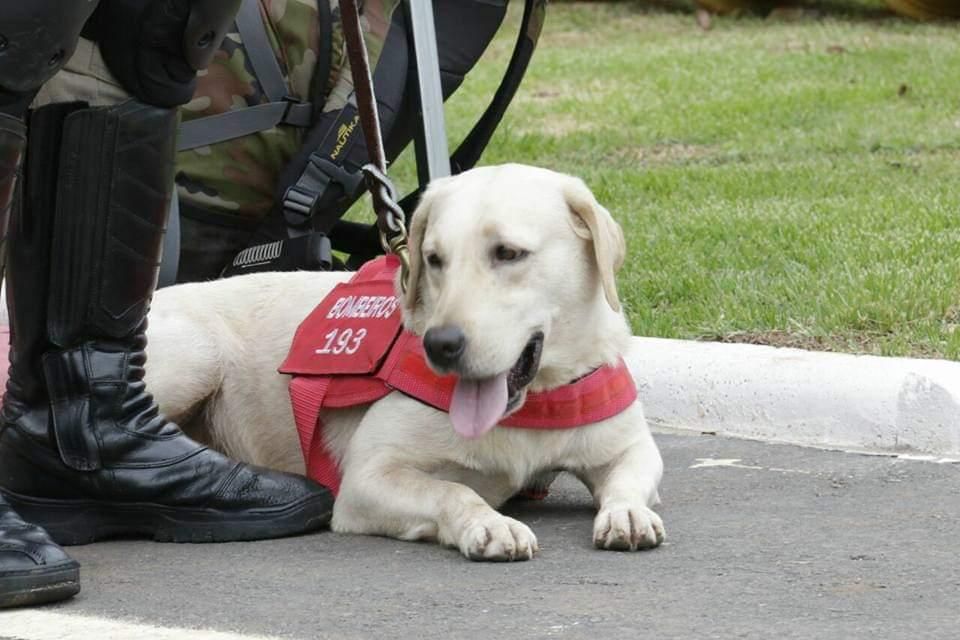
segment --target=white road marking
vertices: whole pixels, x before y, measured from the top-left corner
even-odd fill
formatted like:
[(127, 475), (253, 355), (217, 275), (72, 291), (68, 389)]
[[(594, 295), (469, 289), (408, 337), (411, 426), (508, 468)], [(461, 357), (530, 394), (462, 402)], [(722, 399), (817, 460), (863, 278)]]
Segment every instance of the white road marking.
[(690, 469), (719, 467), (769, 471), (779, 473), (785, 473), (810, 474), (810, 471), (775, 467), (768, 467), (740, 464), (741, 459), (724, 459), (702, 458), (696, 458), (697, 462), (689, 467)]
[(37, 610), (26, 609), (0, 613), (0, 637), (11, 637), (17, 640), (239, 640), (279, 640), (273, 636), (250, 635), (204, 629), (194, 629), (171, 627), (159, 627), (149, 624), (82, 615), (67, 614)]
[(897, 454), (895, 458), (908, 461), (931, 462), (937, 464), (955, 464), (960, 463), (960, 459), (947, 457), (942, 457), (934, 455), (912, 454)]
[(764, 467), (739, 464), (742, 459), (724, 459), (702, 458), (696, 458), (697, 462), (696, 464), (690, 466), (691, 469), (700, 468), (725, 467), (759, 470), (764, 470)]

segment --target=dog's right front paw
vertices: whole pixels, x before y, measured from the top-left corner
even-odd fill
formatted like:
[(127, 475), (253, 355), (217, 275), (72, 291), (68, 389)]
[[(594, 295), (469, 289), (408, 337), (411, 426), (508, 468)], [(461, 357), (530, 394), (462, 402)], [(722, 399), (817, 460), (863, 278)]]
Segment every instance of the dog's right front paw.
[(461, 537), (459, 547), (461, 551), (467, 558), (477, 561), (514, 561), (531, 559), (539, 550), (535, 535), (526, 525), (514, 519), (497, 514), (478, 520), (468, 525)]

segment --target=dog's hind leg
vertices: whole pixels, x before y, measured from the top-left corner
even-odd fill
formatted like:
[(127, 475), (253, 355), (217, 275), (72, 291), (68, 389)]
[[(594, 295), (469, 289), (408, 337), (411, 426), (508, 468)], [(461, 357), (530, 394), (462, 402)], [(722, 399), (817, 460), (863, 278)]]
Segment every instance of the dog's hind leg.
[(644, 431), (623, 453), (610, 463), (600, 467), (576, 471), (578, 475), (591, 490), (599, 510), (594, 522), (593, 540), (597, 548), (615, 550), (635, 550), (656, 547), (664, 540), (665, 532), (661, 517), (650, 508), (660, 502), (657, 490), (662, 473), (663, 465), (660, 454), (648, 430), (644, 426)]

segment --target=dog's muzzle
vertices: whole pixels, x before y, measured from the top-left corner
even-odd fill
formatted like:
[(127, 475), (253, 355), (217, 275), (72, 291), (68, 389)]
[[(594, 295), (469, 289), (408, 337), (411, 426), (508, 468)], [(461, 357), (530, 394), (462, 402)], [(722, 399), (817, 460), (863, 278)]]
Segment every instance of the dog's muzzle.
[[(533, 334), (510, 369), (483, 378), (459, 377), (451, 400), (450, 415), (455, 430), (461, 435), (468, 438), (477, 438), (486, 433), (504, 417), (521, 406), (525, 395), (525, 389), (534, 379), (538, 370), (545, 335), (539, 331)], [(427, 332), (424, 337), (424, 348), (433, 368), (446, 363), (448, 370), (455, 367), (465, 348), (465, 340), (461, 331), (447, 328), (438, 328)]]

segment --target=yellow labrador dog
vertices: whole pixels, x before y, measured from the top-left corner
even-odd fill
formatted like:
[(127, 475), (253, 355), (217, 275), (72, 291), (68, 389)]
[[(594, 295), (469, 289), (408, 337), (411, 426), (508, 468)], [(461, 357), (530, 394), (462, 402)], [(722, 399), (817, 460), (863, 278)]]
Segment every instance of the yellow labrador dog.
[[(665, 536), (661, 518), (650, 508), (657, 504), (662, 462), (638, 401), (617, 416), (582, 428), (548, 431), (490, 427), (522, 404), (527, 392), (564, 385), (605, 364), (615, 363), (629, 344), (630, 330), (621, 311), (614, 276), (624, 257), (623, 231), (580, 179), (542, 169), (513, 164), (475, 169), (431, 184), (414, 216), (410, 233), (412, 274), (403, 309), (405, 327), (435, 343), (426, 347), (432, 368), (458, 376), (459, 411), (451, 416), (395, 392), (365, 407), (322, 413), (326, 445), (344, 472), (331, 526), (337, 532), (384, 535), (406, 540), (435, 540), (477, 560), (525, 560), (538, 553), (537, 538), (525, 524), (496, 512), (496, 508), (541, 474), (562, 469), (577, 475), (593, 494), (598, 510), (592, 535), (597, 548), (633, 550), (658, 546)], [(288, 378), (277, 373), (298, 325), (327, 293), (349, 273), (275, 273), (173, 287), (157, 293), (151, 314), (148, 381), (163, 410), (199, 439), (239, 460), (302, 474), (304, 466), (287, 390)]]

